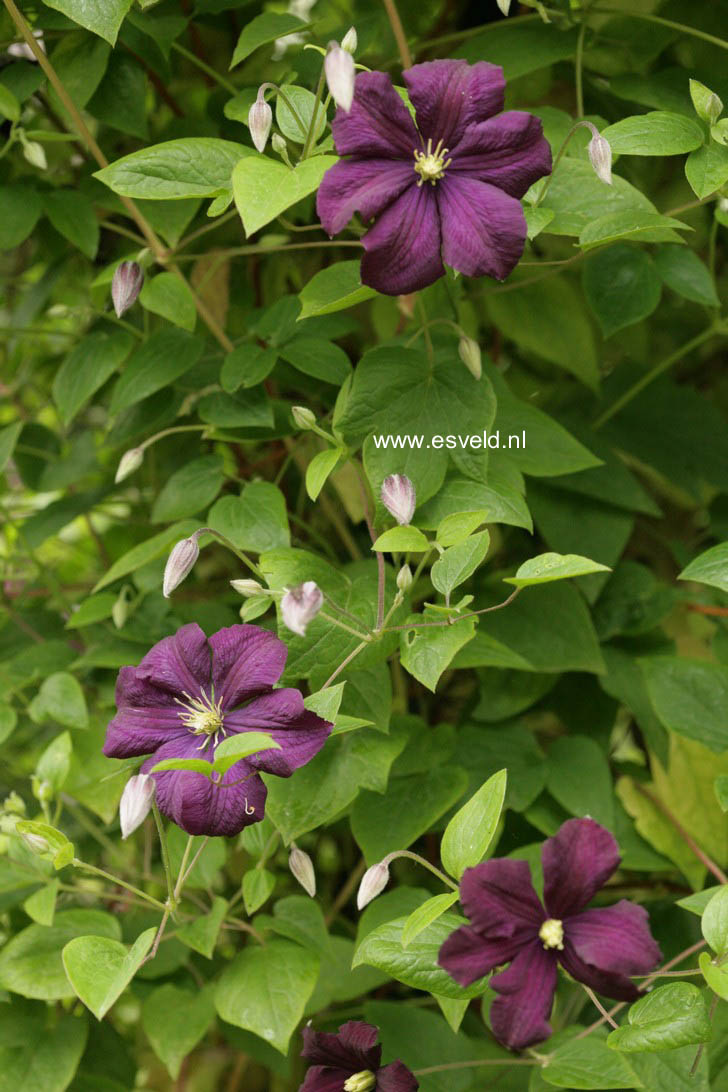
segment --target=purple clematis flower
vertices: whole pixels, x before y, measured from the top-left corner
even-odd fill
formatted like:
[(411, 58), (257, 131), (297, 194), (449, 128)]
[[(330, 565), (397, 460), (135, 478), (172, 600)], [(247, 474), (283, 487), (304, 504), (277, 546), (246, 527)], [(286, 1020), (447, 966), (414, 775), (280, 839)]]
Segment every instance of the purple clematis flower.
[(337, 1034), (318, 1032), (307, 1026), (303, 1028), (304, 1047), (301, 1055), (314, 1064), (309, 1068), (299, 1092), (416, 1092), (419, 1085), (413, 1074), (401, 1061), (397, 1060), (385, 1066), (380, 1065), (382, 1047), (376, 1043), (380, 1032), (376, 1027), (360, 1021), (349, 1021), (341, 1026)]
[(387, 74), (367, 71), (356, 76), (354, 100), (350, 112), (338, 110), (331, 126), (340, 161), (325, 174), (317, 195), (317, 211), (323, 227), (332, 236), (340, 232), (358, 210), (365, 221), (376, 220), (362, 240), (366, 251), (361, 266), (362, 282), (387, 295), (407, 294), (426, 287), (444, 274), (444, 263), (468, 276), (488, 275), (501, 281), (510, 274), (524, 251), (527, 224), (519, 201), (532, 183), (551, 171), (551, 152), (539, 119), (525, 111), (503, 111), (505, 82), (501, 67), (482, 61), (471, 66), (465, 60), (439, 60), (416, 65), (402, 74), (416, 113), (416, 124)]
[(490, 1008), (492, 1032), (501, 1043), (516, 1050), (547, 1038), (552, 1033), (548, 1021), (557, 982), (558, 963), (575, 979), (603, 995), (620, 1000), (634, 1000), (640, 993), (627, 976), (649, 974), (662, 956), (651, 934), (645, 909), (624, 899), (607, 908), (583, 909), (618, 866), (620, 858), (614, 836), (592, 819), (573, 819), (565, 822), (555, 836), (546, 840), (542, 848), (545, 910), (532, 885), (527, 861), (494, 858), (465, 871), (460, 888), (462, 904), (471, 923), (453, 932), (440, 949), (439, 963), (459, 984), (468, 985), (501, 964), (511, 965), (490, 980), (490, 985), (499, 995)]
[(231, 836), (263, 818), (267, 790), (258, 772), (286, 777), (313, 758), (325, 743), (333, 725), (304, 708), (302, 696), (297, 689), (272, 689), (282, 673), (287, 654), (286, 646), (270, 631), (251, 625), (232, 625), (207, 638), (199, 626), (192, 622), (156, 644), (136, 667), (121, 667), (116, 686), (117, 715), (108, 726), (103, 752), (110, 757), (129, 758), (152, 753), (141, 769), (145, 774), (161, 760), (175, 758), (213, 760), (216, 745), (231, 734), (260, 730), (269, 734), (281, 747), (256, 753), (232, 766), (217, 784), (198, 772), (177, 770), (155, 773), (157, 803), (161, 811), (191, 835)]

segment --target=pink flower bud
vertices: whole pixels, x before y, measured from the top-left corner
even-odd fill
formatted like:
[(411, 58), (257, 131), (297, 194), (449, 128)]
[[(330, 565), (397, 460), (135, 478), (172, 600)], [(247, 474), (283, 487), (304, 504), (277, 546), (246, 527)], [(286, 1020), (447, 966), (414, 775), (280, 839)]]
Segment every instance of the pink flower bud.
[(113, 276), (111, 290), (112, 300), (117, 317), (119, 318), (133, 305), (140, 293), (144, 279), (143, 271), (137, 262), (131, 261), (123, 261), (117, 268)]
[(155, 793), (155, 782), (152, 776), (144, 774), (139, 774), (131, 777), (126, 784), (120, 801), (119, 812), (122, 837), (124, 840), (139, 827), (150, 811)]
[(588, 145), (588, 153), (591, 164), (598, 178), (606, 184), (612, 185), (612, 176), (611, 172), (612, 156), (611, 146), (607, 140), (595, 131)]
[(335, 42), (330, 42), (324, 63), (325, 74), (329, 89), (336, 105), (342, 108), (347, 114), (350, 110), (352, 105), (354, 93), (355, 66), (352, 54)]
[(293, 632), (304, 637), (308, 625), (320, 610), (323, 603), (323, 595), (317, 584), (313, 581), (309, 581), (287, 590), (281, 601), (281, 611), (284, 624)]
[(253, 142), (258, 152), (263, 153), (265, 149), (272, 125), (273, 116), (271, 106), (264, 100), (264, 94), (261, 88), (258, 92), (256, 100), (251, 107), (248, 116), (248, 124)]
[(404, 475), (394, 474), (385, 478), (381, 487), (381, 500), (386, 509), (395, 519), (399, 525), (407, 525), (411, 522), (416, 506), (416, 494), (414, 486), (410, 479)]
[(199, 547), (197, 543), (197, 532), (186, 539), (182, 540), (175, 545), (168, 558), (163, 575), (163, 596), (168, 598), (173, 590), (182, 583), (193, 567), (199, 556)]
[(368, 869), (362, 878), (357, 895), (357, 906), (360, 911), (384, 890), (389, 880), (389, 870), (388, 865), (385, 861), (381, 861)]
[(289, 869), (293, 875), (309, 896), (313, 898), (316, 893), (316, 880), (313, 862), (308, 854), (294, 845), (291, 850), (289, 857)]

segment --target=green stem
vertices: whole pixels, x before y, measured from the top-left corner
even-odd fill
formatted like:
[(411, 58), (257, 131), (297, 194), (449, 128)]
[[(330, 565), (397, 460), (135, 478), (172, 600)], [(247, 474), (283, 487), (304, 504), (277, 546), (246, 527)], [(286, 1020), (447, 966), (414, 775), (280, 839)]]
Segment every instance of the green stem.
[(459, 893), (459, 886), (453, 880), (423, 857), (418, 854), (408, 850), (397, 850), (389, 854), (382, 860), (381, 864), (388, 865), (394, 859), (402, 857), (413, 860), (426, 868), (454, 891)]
[(180, 864), (179, 868), (177, 881), (174, 887), (173, 894), (173, 899), (176, 900), (178, 893), (182, 888), (186, 874), (185, 870), (194, 839), (194, 835), (189, 835)]
[(102, 877), (116, 885), (126, 889), (164, 912), (166, 907), (161, 901), (149, 895), (140, 889), (105, 871), (78, 859), (74, 858), (71, 864), (75, 867)]
[(576, 47), (575, 60), (575, 78), (576, 112), (578, 118), (582, 118), (584, 114), (583, 81), (583, 58), (584, 40), (586, 29), (586, 23), (582, 22), (580, 26)]
[(620, 10), (604, 8), (592, 8), (592, 12), (596, 14), (605, 14), (631, 18), (654, 23), (706, 41), (722, 49), (728, 49), (728, 41), (717, 37), (693, 27), (654, 15), (642, 13), (634, 10)]
[(211, 535), (219, 541), (230, 550), (258, 577), (263, 579), (263, 574), (257, 565), (242, 551), (237, 548), (228, 538), (217, 531), (209, 527), (203, 527), (196, 533), (201, 534), (206, 533)]
[(169, 856), (166, 834), (158, 807), (155, 800), (152, 804), (153, 815), (159, 838), (161, 851), (161, 855), (166, 881), (169, 901), (172, 902), (174, 897), (173, 880)]
[[(175, 901), (180, 897), (185, 883), (190, 875), (202, 853), (209, 841), (209, 837), (205, 836), (203, 840), (187, 868), (184, 868), (185, 858), (183, 858), (177, 883), (175, 886), (173, 894)], [(191, 846), (191, 839), (186, 850), (186, 856)]]
[(319, 613), (319, 617), (344, 630), (356, 637), (368, 643), (371, 639), (369, 635), (355, 629), (338, 619), (320, 609)]
[(313, 145), (315, 129), (325, 80), (325, 73), (323, 65), (322, 65), (315, 96), (310, 123), (303, 150), (300, 160), (305, 160), (309, 155)]
[(714, 323), (701, 333), (697, 335), (656, 365), (631, 387), (593, 422), (593, 429), (599, 429), (630, 402), (660, 375), (715, 334), (720, 330), (720, 324)]
[(238, 88), (205, 62), (177, 42), (172, 42), (172, 48), (191, 63), (207, 74), (211, 78), (232, 95), (238, 95)]
[(324, 683), (321, 689), (325, 689), (331, 685), (338, 676), (348, 665), (356, 657), (365, 649), (370, 642), (366, 640), (357, 645), (338, 666)]
[(149, 438), (139, 445), (139, 450), (143, 452), (147, 448), (166, 436), (178, 433), (197, 431), (205, 431), (211, 426), (207, 425), (190, 425), (186, 426), (174, 426), (163, 430)]
[(446, 1063), (418, 1069), (412, 1071), (415, 1076), (419, 1076), (439, 1072), (485, 1066), (525, 1066), (544, 1065), (541, 1059), (531, 1059), (503, 1057), (503, 1058), (480, 1059), (471, 1061), (462, 1061)]

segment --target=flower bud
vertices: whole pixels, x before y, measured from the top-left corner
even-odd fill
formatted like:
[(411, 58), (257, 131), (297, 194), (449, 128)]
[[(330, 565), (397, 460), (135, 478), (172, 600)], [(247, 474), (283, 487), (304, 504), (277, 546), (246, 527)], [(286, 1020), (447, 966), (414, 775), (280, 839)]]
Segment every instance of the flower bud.
[(111, 615), (114, 626), (118, 629), (123, 629), (129, 614), (129, 605), (130, 589), (126, 584), (121, 590), (113, 606)]
[(313, 898), (316, 893), (316, 880), (313, 862), (308, 854), (294, 845), (291, 850), (289, 857), (289, 869), (293, 875), (309, 896)]
[(118, 266), (113, 276), (111, 290), (112, 301), (117, 317), (120, 318), (134, 303), (138, 297), (144, 280), (144, 274), (139, 264), (134, 261), (123, 261)]
[(186, 539), (182, 540), (175, 545), (169, 556), (165, 567), (163, 579), (163, 597), (168, 598), (173, 590), (181, 584), (194, 566), (199, 555), (199, 547), (197, 543), (197, 532)]
[(253, 142), (259, 153), (263, 153), (265, 149), (272, 125), (273, 116), (271, 106), (264, 100), (264, 93), (262, 89), (258, 91), (257, 97), (250, 109), (248, 116), (248, 124)]
[(612, 185), (611, 165), (612, 161), (612, 151), (609, 142), (602, 136), (595, 132), (588, 145), (588, 153), (591, 164), (598, 178), (606, 184)]
[(355, 27), (351, 26), (342, 39), (340, 47), (348, 52), (353, 56), (356, 52), (358, 44), (358, 37)]
[(355, 67), (352, 54), (336, 42), (330, 42), (324, 63), (324, 67), (327, 83), (334, 102), (347, 113), (351, 110), (354, 94)]
[(33, 853), (41, 854), (49, 852), (50, 844), (46, 838), (40, 835), (32, 833), (28, 831), (23, 831), (20, 836)]
[(394, 517), (399, 525), (407, 525), (411, 522), (416, 506), (416, 494), (414, 486), (410, 479), (404, 475), (394, 474), (385, 478), (382, 484), (380, 494), (382, 503), (390, 514)]
[(698, 116), (709, 125), (713, 126), (723, 111), (723, 103), (718, 95), (698, 80), (689, 79), (689, 89), (693, 105)]
[(498, 8), (504, 16), (508, 16), (510, 9), (512, 0), (496, 0)]
[(480, 379), (482, 375), (481, 350), (478, 344), (474, 339), (464, 336), (460, 338), (458, 346), (458, 351), (460, 358), (465, 365), (476, 380)]
[(139, 827), (150, 811), (155, 793), (155, 780), (151, 775), (143, 774), (136, 774), (129, 779), (122, 794), (119, 806), (119, 811), (122, 839), (125, 839)]
[(293, 419), (298, 428), (304, 430), (309, 430), (313, 428), (316, 423), (316, 417), (312, 411), (306, 407), (294, 406), (291, 411)]
[(406, 591), (411, 587), (413, 580), (412, 572), (409, 565), (405, 563), (398, 572), (396, 579), (397, 588), (402, 592)]
[(357, 895), (357, 906), (360, 911), (384, 890), (389, 880), (389, 870), (387, 862), (381, 861), (368, 869), (362, 878)]
[(238, 579), (229, 581), (234, 590), (246, 598), (257, 596), (263, 593), (265, 590), (261, 584), (257, 581), (252, 579)]
[(307, 581), (291, 589), (287, 589), (281, 601), (281, 612), (284, 624), (293, 632), (304, 637), (308, 625), (320, 610), (323, 603), (323, 595), (317, 584), (313, 581)]
[(142, 465), (144, 457), (143, 451), (139, 446), (128, 450), (122, 456), (119, 462), (114, 481), (118, 484), (137, 470)]
[(47, 161), (45, 151), (42, 145), (39, 142), (26, 140), (22, 142), (24, 158), (33, 166), (41, 170), (47, 170)]

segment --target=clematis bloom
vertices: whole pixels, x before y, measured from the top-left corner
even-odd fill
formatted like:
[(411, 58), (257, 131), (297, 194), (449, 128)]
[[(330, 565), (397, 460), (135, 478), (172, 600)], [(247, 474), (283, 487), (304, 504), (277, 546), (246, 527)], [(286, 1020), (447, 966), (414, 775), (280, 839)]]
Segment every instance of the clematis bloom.
[(121, 667), (116, 685), (117, 714), (109, 724), (103, 751), (109, 757), (128, 758), (152, 754), (141, 767), (142, 774), (164, 759), (201, 759), (212, 762), (217, 744), (231, 735), (252, 731), (267, 732), (281, 748), (262, 751), (236, 762), (216, 784), (203, 774), (187, 770), (174, 770), (151, 774), (156, 782), (156, 801), (160, 810), (187, 832), (194, 835), (231, 836), (263, 818), (267, 790), (259, 772), (286, 777), (312, 759), (325, 743), (333, 725), (305, 709), (300, 691), (288, 688), (273, 689), (285, 665), (287, 647), (270, 631), (251, 625), (233, 625), (207, 637), (198, 625), (192, 622), (156, 644), (136, 667)]
[(351, 111), (338, 110), (331, 126), (336, 148), (343, 158), (325, 174), (317, 195), (317, 211), (323, 227), (332, 236), (343, 230), (356, 211), (374, 224), (362, 239), (366, 252), (361, 264), (361, 282), (387, 295), (412, 293), (434, 282), (445, 273), (444, 263), (466, 275), (506, 279), (521, 257), (526, 241), (526, 221), (519, 201), (531, 184), (551, 171), (551, 153), (539, 119), (525, 111), (503, 111), (505, 82), (501, 67), (482, 61), (471, 66), (465, 60), (438, 60), (413, 66), (402, 74), (416, 115), (416, 124), (386, 73), (366, 71), (357, 75)]
[(302, 1056), (312, 1063), (298, 1092), (415, 1092), (420, 1086), (411, 1071), (399, 1060), (380, 1066), (382, 1047), (376, 1043), (380, 1032), (375, 1026), (359, 1021), (349, 1021), (340, 1027), (337, 1034), (318, 1032), (307, 1026), (302, 1031), (304, 1042)]
[(465, 871), (460, 887), (461, 903), (471, 923), (456, 930), (441, 947), (438, 962), (459, 984), (468, 985), (503, 963), (511, 965), (490, 980), (490, 985), (499, 995), (490, 1008), (491, 1027), (496, 1038), (511, 1049), (521, 1049), (547, 1038), (552, 1033), (548, 1020), (557, 983), (558, 963), (575, 979), (606, 997), (629, 1001), (640, 995), (628, 976), (649, 974), (662, 955), (650, 932), (646, 910), (624, 899), (611, 907), (584, 909), (621, 862), (617, 845), (611, 833), (591, 819), (571, 819), (543, 844), (544, 908), (532, 885), (527, 861), (494, 858)]

